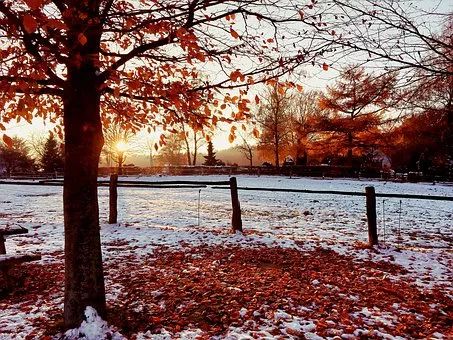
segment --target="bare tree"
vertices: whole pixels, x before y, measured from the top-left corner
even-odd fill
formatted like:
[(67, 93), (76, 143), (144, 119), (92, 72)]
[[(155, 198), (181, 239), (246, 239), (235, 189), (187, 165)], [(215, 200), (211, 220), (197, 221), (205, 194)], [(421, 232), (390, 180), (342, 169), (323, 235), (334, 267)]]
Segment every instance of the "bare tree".
[(179, 134), (170, 134), (166, 139), (158, 154), (158, 159), (161, 165), (183, 165), (184, 161), (183, 145), (184, 141)]
[(256, 121), (258, 122), (261, 129), (261, 136), (259, 146), (261, 153), (265, 154), (271, 150), (274, 160), (275, 167), (280, 167), (280, 159), (283, 153), (289, 145), (289, 139), (291, 131), (290, 119), (291, 115), (290, 107), (292, 98), (289, 90), (281, 86), (278, 83), (268, 87), (261, 100), (261, 102), (256, 115)]
[(241, 152), (245, 158), (249, 161), (250, 169), (252, 169), (253, 165), (254, 153), (255, 155), (257, 140), (257, 133), (254, 129), (252, 133), (240, 132), (238, 133), (241, 140), (241, 143), (236, 146), (236, 149)]
[(197, 158), (200, 147), (204, 146), (206, 143), (206, 139), (203, 131), (192, 127), (185, 123), (180, 123), (182, 133), (181, 135), (184, 142), (184, 147), (187, 159), (187, 165), (197, 165)]
[(147, 151), (148, 151), (149, 167), (153, 167), (154, 165), (154, 157), (155, 143), (153, 139), (149, 138), (147, 138), (145, 144)]
[(133, 147), (132, 143), (135, 136), (133, 132), (124, 129), (120, 124), (116, 123), (111, 123), (108, 127), (104, 128), (104, 144), (102, 152), (109, 167), (113, 163), (117, 165), (117, 171), (118, 175), (123, 175), (123, 166), (127, 158), (127, 154), (130, 153)]
[(305, 91), (296, 93), (293, 95), (290, 107), (290, 117), (292, 126), (290, 136), (290, 149), (298, 165), (307, 163), (308, 152), (311, 147), (311, 144), (313, 140), (313, 132), (315, 132), (315, 123), (323, 114), (323, 109), (318, 105), (322, 94), (320, 91)]
[(40, 134), (32, 133), (26, 141), (29, 147), (31, 155), (36, 159), (41, 159), (44, 153), (44, 146), (46, 142), (46, 137), (44, 134)]
[[(331, 59), (332, 64), (346, 60), (345, 56), (353, 57), (357, 63), (361, 63), (376, 67), (409, 71), (422, 70), (432, 75), (438, 74), (453, 75), (453, 70), (450, 66), (453, 62), (452, 45), (443, 39), (439, 33), (443, 25), (447, 25), (448, 21), (452, 19), (452, 13), (442, 9), (447, 6), (447, 1), (421, 2), (401, 0), (330, 0), (321, 4), (319, 10), (325, 14), (319, 18), (319, 36), (333, 43), (338, 47)], [(432, 8), (422, 8), (428, 6)]]

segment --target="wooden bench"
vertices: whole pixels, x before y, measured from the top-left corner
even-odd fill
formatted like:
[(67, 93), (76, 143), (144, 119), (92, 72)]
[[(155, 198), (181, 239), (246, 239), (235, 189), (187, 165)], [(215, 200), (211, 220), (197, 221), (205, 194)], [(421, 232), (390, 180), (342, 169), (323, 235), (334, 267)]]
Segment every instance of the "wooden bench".
[(4, 236), (7, 236), (16, 235), (28, 233), (28, 229), (21, 227), (0, 227), (0, 254), (6, 254), (5, 240)]
[(23, 234), (28, 233), (28, 229), (22, 227), (10, 226), (0, 227), (0, 273), (4, 282), (4, 286), (0, 285), (0, 288), (4, 288), (8, 289), (11, 285), (10, 284), (10, 280), (9, 271), (13, 266), (20, 265), (21, 263), (39, 260), (41, 259), (41, 255), (29, 254), (6, 254), (5, 240), (5, 236), (9, 236)]
[(20, 264), (26, 262), (36, 261), (41, 259), (41, 255), (29, 254), (12, 254), (8, 255), (4, 254), (0, 254), (0, 274), (1, 272), (3, 277), (4, 283), (4, 287), (0, 287), (1, 288), (10, 288), (10, 282), (9, 271), (12, 267)]

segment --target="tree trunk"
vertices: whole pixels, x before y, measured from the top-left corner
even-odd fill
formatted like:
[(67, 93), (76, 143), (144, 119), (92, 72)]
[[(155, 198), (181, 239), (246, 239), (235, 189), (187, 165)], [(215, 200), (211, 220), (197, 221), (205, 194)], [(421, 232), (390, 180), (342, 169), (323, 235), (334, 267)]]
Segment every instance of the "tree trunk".
[(348, 146), (347, 159), (347, 164), (350, 166), (352, 166), (353, 150), (353, 136), (351, 132), (348, 132), (347, 137)]
[(121, 153), (119, 153), (118, 156), (118, 162), (117, 173), (119, 176), (123, 175), (123, 166), (125, 159), (124, 160), (124, 155)]
[(90, 61), (68, 68), (68, 78), (64, 92), (65, 159), (64, 192), (65, 262), (65, 298), (64, 315), (66, 327), (75, 327), (81, 323), (86, 306), (91, 306), (96, 309), (101, 316), (105, 316), (106, 305), (101, 248), (97, 186), (98, 164), (103, 143), (102, 128), (100, 117), (100, 97), (95, 74), (96, 69)]
[(198, 146), (197, 135), (195, 131), (194, 134), (194, 147), (192, 161), (193, 161), (192, 165), (195, 166), (197, 161), (197, 156)]
[(275, 139), (274, 151), (275, 155), (275, 165), (277, 168), (277, 170), (280, 166), (279, 159), (279, 141), (277, 136)]
[(190, 166), (192, 164), (191, 159), (191, 155), (190, 148), (187, 136), (186, 137), (185, 135), (184, 140), (186, 147), (187, 164)]
[[(446, 106), (447, 112), (447, 128), (445, 132), (446, 137), (445, 139), (445, 143), (447, 151), (447, 156), (449, 159), (449, 161), (453, 161), (453, 92), (452, 94), (450, 90), (449, 100)], [(451, 85), (450, 89), (452, 89), (453, 87), (453, 79), (450, 83)]]

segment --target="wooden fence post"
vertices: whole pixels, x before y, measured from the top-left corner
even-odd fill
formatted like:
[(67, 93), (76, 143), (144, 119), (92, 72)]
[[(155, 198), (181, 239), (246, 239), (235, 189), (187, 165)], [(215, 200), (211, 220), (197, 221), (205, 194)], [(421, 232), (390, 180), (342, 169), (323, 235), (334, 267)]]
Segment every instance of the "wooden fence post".
[(113, 224), (117, 223), (117, 199), (118, 195), (117, 190), (118, 174), (111, 174), (110, 176), (109, 191), (109, 224)]
[(372, 185), (365, 188), (366, 194), (366, 208), (367, 212), (368, 230), (368, 235), (370, 247), (378, 244), (377, 226), (376, 207), (376, 200), (375, 189)]
[(0, 235), (0, 254), (6, 254), (5, 241), (4, 236), (2, 235)]
[(242, 225), (241, 212), (238, 194), (237, 182), (236, 177), (231, 177), (229, 181), (230, 181), (230, 186), (232, 205), (232, 228), (234, 232), (238, 231), (242, 232)]

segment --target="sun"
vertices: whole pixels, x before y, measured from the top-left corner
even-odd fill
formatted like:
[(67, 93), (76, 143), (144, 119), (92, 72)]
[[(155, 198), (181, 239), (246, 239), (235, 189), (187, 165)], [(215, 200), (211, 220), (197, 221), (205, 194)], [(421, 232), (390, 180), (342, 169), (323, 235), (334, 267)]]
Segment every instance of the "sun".
[(121, 140), (116, 143), (115, 147), (118, 152), (123, 152), (127, 151), (128, 147), (127, 143), (125, 141)]

